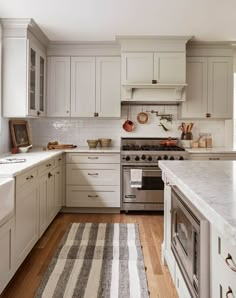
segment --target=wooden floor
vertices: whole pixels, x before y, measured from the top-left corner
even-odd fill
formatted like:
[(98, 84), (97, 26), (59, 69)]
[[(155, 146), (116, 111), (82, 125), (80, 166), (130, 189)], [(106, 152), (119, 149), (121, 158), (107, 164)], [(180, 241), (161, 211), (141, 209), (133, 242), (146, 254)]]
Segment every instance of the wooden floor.
[(169, 273), (167, 267), (163, 266), (161, 262), (161, 245), (163, 238), (163, 215), (155, 214), (68, 214), (59, 214), (33, 249), (13, 278), (1, 296), (1, 298), (5, 297), (14, 298), (28, 298), (33, 297), (35, 292), (60, 241), (69, 223), (74, 222), (100, 222), (113, 223), (111, 222), (135, 223), (139, 223), (140, 236), (143, 249), (144, 258), (147, 269), (147, 276), (150, 293), (150, 298), (173, 298), (178, 297)]

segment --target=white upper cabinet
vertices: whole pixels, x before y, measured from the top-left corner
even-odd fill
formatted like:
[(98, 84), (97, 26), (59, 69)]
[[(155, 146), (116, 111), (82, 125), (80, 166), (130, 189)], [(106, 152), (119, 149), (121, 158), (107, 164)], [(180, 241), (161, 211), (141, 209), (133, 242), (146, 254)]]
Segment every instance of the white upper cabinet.
[(153, 53), (148, 53), (142, 52), (136, 53), (131, 53), (127, 52), (129, 53), (123, 53), (122, 56), (122, 84), (127, 84), (131, 83), (138, 84), (138, 83), (142, 84), (147, 83), (145, 84), (150, 84), (152, 83), (153, 75)]
[(70, 57), (49, 57), (47, 63), (48, 68), (47, 99), (47, 117), (70, 117)]
[(95, 111), (96, 111), (98, 117), (120, 117), (121, 113), (120, 102), (121, 96), (120, 75), (121, 77), (120, 70), (120, 57), (97, 57), (96, 60), (96, 107)]
[(164, 84), (185, 84), (186, 82), (186, 57), (185, 53), (154, 53), (154, 79), (157, 80), (157, 83)]
[(97, 57), (52, 57), (48, 58), (48, 77), (47, 92), (48, 96), (47, 107), (47, 115), (50, 117), (81, 117), (88, 118), (93, 117), (116, 118), (120, 117), (121, 112), (120, 99), (121, 95), (120, 94), (121, 90), (120, 83), (121, 78), (120, 67), (120, 57), (111, 56)]
[(71, 60), (71, 117), (93, 117), (95, 112), (95, 57), (72, 57)]
[(233, 82), (232, 57), (187, 57), (187, 83), (188, 85), (186, 89), (186, 102), (182, 103), (181, 112), (181, 118), (232, 118), (233, 88)]
[(233, 62), (232, 57), (209, 57), (208, 60), (208, 113), (210, 113), (210, 117), (215, 118), (232, 118), (233, 114)]
[(3, 101), (3, 115), (6, 117), (37, 117), (45, 115), (45, 102), (46, 60), (46, 50), (47, 38), (32, 20), (24, 19), (18, 23), (16, 19), (2, 19), (3, 33), (3, 69), (2, 73), (3, 81), (2, 89)]
[(146, 52), (132, 53), (128, 52), (126, 53), (122, 53), (122, 84), (152, 84), (152, 79), (156, 80), (160, 84), (185, 84), (186, 80), (186, 61), (185, 52), (174, 53), (156, 53), (158, 52), (152, 53)]
[(186, 97), (187, 98), (186, 102), (182, 103), (182, 117), (202, 118), (206, 118), (207, 106), (207, 57), (188, 57), (186, 67), (187, 78)]

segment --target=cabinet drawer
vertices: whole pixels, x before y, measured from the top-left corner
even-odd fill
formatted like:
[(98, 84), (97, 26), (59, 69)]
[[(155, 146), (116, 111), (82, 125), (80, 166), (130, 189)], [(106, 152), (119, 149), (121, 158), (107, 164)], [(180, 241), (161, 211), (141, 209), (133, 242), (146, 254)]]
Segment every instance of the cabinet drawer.
[(119, 164), (120, 162), (120, 154), (78, 154), (72, 153), (66, 155), (66, 162), (69, 163), (90, 163), (94, 164), (107, 163), (115, 163)]
[(120, 208), (120, 187), (118, 186), (113, 187), (115, 186), (110, 187), (108, 186), (86, 187), (71, 186), (67, 186), (66, 195), (66, 206), (69, 207), (102, 207), (104, 208), (109, 207), (116, 208)]
[(55, 165), (56, 167), (63, 164), (64, 159), (64, 155), (60, 155), (58, 156), (54, 159), (55, 163)]
[(47, 171), (54, 167), (55, 163), (55, 160), (53, 159), (51, 159), (43, 163), (38, 167), (38, 171), (39, 175), (43, 174)]
[(85, 165), (71, 164), (67, 164), (66, 169), (66, 184), (69, 185), (120, 185), (120, 166), (117, 164), (108, 164), (102, 165), (99, 167), (96, 165)]
[(27, 185), (27, 187), (31, 184), (35, 183), (37, 179), (36, 179), (38, 175), (38, 169), (36, 168), (34, 168), (22, 174), (17, 176), (16, 179), (16, 191), (21, 191), (21, 188)]
[(190, 157), (191, 160), (214, 160), (212, 161), (217, 160), (236, 160), (236, 155), (234, 154), (191, 154)]

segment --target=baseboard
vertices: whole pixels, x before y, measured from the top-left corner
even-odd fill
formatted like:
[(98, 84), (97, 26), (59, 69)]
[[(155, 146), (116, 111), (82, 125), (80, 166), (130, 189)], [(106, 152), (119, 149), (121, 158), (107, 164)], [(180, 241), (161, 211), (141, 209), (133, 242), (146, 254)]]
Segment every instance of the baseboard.
[(120, 208), (88, 208), (70, 207), (61, 207), (63, 208), (59, 211), (62, 213), (108, 213), (119, 214), (120, 212)]

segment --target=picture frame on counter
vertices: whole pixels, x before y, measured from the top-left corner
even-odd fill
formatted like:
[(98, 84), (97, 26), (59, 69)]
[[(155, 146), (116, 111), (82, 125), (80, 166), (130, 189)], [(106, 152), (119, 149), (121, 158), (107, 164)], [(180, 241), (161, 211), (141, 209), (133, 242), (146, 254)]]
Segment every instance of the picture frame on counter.
[(32, 145), (32, 142), (29, 129), (28, 121), (24, 120), (10, 120), (9, 122), (11, 138), (13, 147), (22, 147)]

